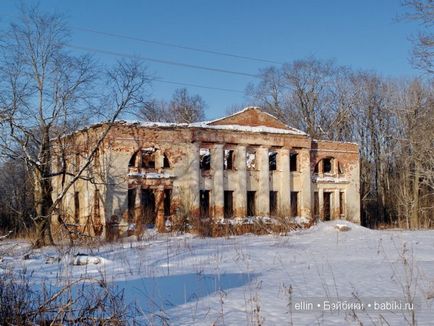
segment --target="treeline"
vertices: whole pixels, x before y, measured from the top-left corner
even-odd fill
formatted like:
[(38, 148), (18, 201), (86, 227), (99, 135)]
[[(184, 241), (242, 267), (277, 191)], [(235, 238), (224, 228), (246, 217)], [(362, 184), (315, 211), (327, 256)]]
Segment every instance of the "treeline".
[[(433, 79), (401, 79), (385, 78), (373, 72), (359, 72), (347, 67), (337, 65), (334, 61), (309, 58), (290, 62), (279, 67), (272, 66), (261, 70), (259, 82), (246, 86), (246, 93), (248, 105), (258, 106), (291, 126), (304, 130), (314, 138), (354, 142), (360, 145), (361, 168), (360, 183), (362, 224), (373, 228), (381, 226), (411, 228), (432, 228), (434, 224), (434, 142), (434, 106)], [(203, 115), (204, 101), (198, 96), (190, 96), (184, 88), (175, 92), (170, 102), (154, 100), (147, 103), (139, 113), (139, 117), (145, 120), (179, 122), (193, 122)], [(246, 106), (232, 106), (227, 113), (232, 113)]]
[(357, 72), (347, 67), (338, 66), (333, 62), (309, 58), (292, 62), (281, 67), (270, 67), (262, 70), (259, 83), (248, 85), (247, 92), (251, 103), (257, 105), (291, 125), (306, 131), (314, 138), (354, 142), (359, 143), (361, 168), (360, 187), (362, 214), (362, 223), (368, 227), (397, 226), (407, 228), (434, 227), (434, 96), (432, 79), (425, 80), (419, 79), (408, 80), (385, 78), (371, 72)]
[[(65, 165), (54, 166), (51, 161), (53, 150), (53, 141), (88, 122), (97, 120), (114, 121), (127, 112), (145, 120), (189, 123), (204, 119), (205, 101), (198, 95), (190, 95), (186, 89), (176, 90), (169, 101), (148, 98), (148, 90), (153, 78), (143, 65), (135, 60), (121, 60), (112, 66), (102, 66), (89, 55), (75, 56), (66, 48), (70, 35), (62, 16), (41, 13), (38, 6), (27, 8), (23, 6), (20, 18), (3, 31), (0, 43), (0, 229), (18, 231), (35, 228), (38, 240), (36, 246), (53, 243), (50, 226), (52, 214), (57, 208), (67, 190), (81, 177), (85, 167), (73, 172), (67, 171)], [(246, 92), (249, 104), (259, 106), (290, 125), (306, 131), (314, 138), (356, 142), (360, 145), (361, 163), (361, 190), (362, 224), (371, 227), (386, 225), (410, 228), (433, 227), (434, 177), (434, 109), (432, 69), (432, 34), (421, 33), (414, 54), (417, 64), (429, 77), (425, 79), (406, 80), (385, 78), (371, 72), (358, 72), (331, 62), (311, 58), (294, 61), (279, 67), (269, 67), (261, 70), (258, 82), (248, 85)], [(430, 27), (433, 21), (431, 5), (428, 1), (411, 0), (405, 4), (413, 9), (406, 18), (422, 22), (424, 27)], [(99, 142), (103, 141), (112, 126), (109, 122), (95, 145), (81, 162), (84, 167), (90, 165), (97, 152)], [(56, 176), (67, 175), (72, 178), (63, 185), (63, 192), (53, 199), (51, 183)]]
[[(313, 138), (355, 142), (360, 145), (360, 191), (362, 224), (369, 227), (433, 228), (434, 224), (434, 104), (433, 80), (417, 79), (409, 80), (385, 78), (371, 72), (358, 72), (346, 67), (338, 66), (332, 61), (325, 61), (314, 58), (308, 58), (276, 67), (261, 69), (259, 82), (247, 86), (246, 93), (249, 105), (259, 106), (288, 124), (308, 132)], [(8, 160), (0, 168), (0, 215), (2, 228), (20, 230), (32, 227), (31, 218), (34, 214), (33, 191), (33, 181), (25, 166), (18, 161)], [(190, 122), (203, 120), (206, 104), (199, 95), (190, 95), (186, 89), (178, 89), (169, 102), (154, 99), (146, 102), (136, 113), (140, 119), (151, 121)]]

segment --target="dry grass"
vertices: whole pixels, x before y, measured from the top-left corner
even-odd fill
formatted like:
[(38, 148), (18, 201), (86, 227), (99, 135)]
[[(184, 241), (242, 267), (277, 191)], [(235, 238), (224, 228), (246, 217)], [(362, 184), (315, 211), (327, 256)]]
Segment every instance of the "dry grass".
[(36, 288), (31, 286), (30, 276), (24, 273), (19, 274), (9, 271), (2, 275), (0, 282), (0, 319), (3, 325), (106, 325), (116, 326), (127, 324), (129, 309), (124, 303), (123, 292), (111, 287), (103, 280), (94, 280), (91, 284), (89, 279), (82, 279), (65, 284), (58, 288), (48, 285), (42, 284)]

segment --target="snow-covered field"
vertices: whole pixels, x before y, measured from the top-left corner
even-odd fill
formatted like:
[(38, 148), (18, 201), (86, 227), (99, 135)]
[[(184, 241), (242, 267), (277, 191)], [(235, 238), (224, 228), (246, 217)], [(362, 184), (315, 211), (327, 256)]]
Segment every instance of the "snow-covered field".
[[(149, 232), (141, 242), (126, 239), (123, 243), (107, 244), (98, 248), (75, 248), (66, 255), (65, 248), (47, 248), (32, 252), (24, 258), (24, 254), (29, 252), (29, 245), (22, 241), (0, 241), (0, 252), (3, 256), (0, 265), (0, 273), (13, 269), (15, 273), (27, 273), (33, 285), (48, 284), (55, 286), (85, 277), (108, 282), (116, 289), (124, 289), (125, 302), (140, 309), (136, 317), (143, 324), (162, 324), (164, 319), (171, 325), (358, 325), (409, 325), (414, 317), (419, 325), (434, 325), (434, 231), (374, 231), (346, 222), (334, 221), (319, 224), (308, 230), (297, 231), (285, 236), (272, 235), (264, 236), (247, 235), (227, 238), (201, 238), (190, 235), (160, 235)], [(337, 223), (349, 225), (350, 230), (342, 233), (335, 228)], [(74, 256), (78, 253), (86, 253), (91, 256)]]

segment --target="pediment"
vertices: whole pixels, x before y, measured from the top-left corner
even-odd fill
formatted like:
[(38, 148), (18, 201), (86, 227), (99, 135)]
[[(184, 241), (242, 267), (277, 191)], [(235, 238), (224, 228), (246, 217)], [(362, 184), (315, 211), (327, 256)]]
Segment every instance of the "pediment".
[(291, 130), (289, 127), (275, 117), (263, 111), (256, 107), (249, 107), (232, 115), (206, 123), (209, 125), (235, 125), (256, 127), (261, 126), (282, 129), (287, 130)]

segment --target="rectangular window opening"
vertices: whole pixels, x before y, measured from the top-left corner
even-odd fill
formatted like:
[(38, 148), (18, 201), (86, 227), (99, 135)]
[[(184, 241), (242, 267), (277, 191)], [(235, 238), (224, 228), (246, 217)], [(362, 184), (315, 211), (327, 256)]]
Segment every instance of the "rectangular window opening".
[(271, 171), (275, 171), (277, 168), (277, 155), (278, 153), (274, 151), (270, 151), (269, 154), (269, 170)]
[(293, 172), (298, 171), (297, 165), (298, 153), (291, 153), (290, 156), (290, 171)]
[(254, 151), (248, 151), (246, 154), (246, 166), (248, 170), (255, 170), (256, 168), (256, 152)]
[(256, 194), (255, 191), (247, 191), (247, 216), (256, 216), (255, 209), (255, 198)]
[(224, 191), (224, 218), (232, 218), (233, 216), (233, 191)]
[(232, 170), (233, 168), (233, 150), (225, 150), (224, 153), (224, 169), (227, 170)]
[(164, 216), (167, 217), (171, 215), (171, 200), (172, 190), (170, 189), (165, 189), (164, 192)]
[(278, 207), (277, 204), (278, 192), (276, 191), (270, 191), (269, 195), (270, 205), (270, 216), (277, 216), (278, 211), (277, 208)]
[(211, 157), (210, 150), (207, 148), (200, 148), (200, 169), (204, 171), (210, 170), (211, 166)]
[(332, 173), (332, 167), (333, 163), (331, 158), (326, 158), (324, 159), (323, 160), (323, 173)]

